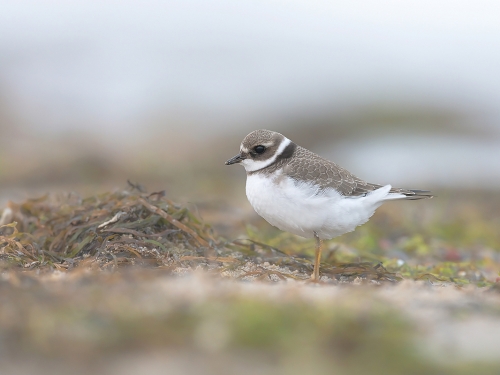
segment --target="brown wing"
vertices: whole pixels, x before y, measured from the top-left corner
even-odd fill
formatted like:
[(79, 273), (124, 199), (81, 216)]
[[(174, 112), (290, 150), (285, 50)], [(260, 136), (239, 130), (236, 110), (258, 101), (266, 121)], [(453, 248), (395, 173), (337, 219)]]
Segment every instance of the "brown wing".
[[(321, 191), (332, 187), (344, 196), (361, 196), (366, 194), (383, 186), (381, 185), (369, 183), (357, 177), (345, 169), (332, 162), (322, 158), (318, 155), (313, 153), (308, 150), (298, 146), (294, 153), (294, 157), (290, 159), (285, 167), (285, 173), (289, 176), (297, 180), (308, 181), (314, 181), (318, 186)], [(407, 199), (419, 199), (432, 197), (432, 195), (427, 191), (392, 188), (390, 192), (403, 194), (407, 196)]]

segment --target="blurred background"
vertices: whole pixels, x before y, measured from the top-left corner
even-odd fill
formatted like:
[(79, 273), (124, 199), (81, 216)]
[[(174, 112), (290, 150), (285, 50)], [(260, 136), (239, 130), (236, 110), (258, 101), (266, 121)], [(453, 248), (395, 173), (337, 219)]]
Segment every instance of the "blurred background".
[[(195, 373), (232, 373), (290, 374), (297, 373), (330, 374), (332, 368), (342, 374), (498, 374), (500, 253), (500, 6), (499, 0), (342, 1), (338, 0), (196, 0), (168, 1), (0, 0), (0, 214), (9, 199), (18, 202), (50, 192), (77, 192), (84, 195), (125, 188), (128, 180), (145, 186), (149, 192), (165, 190), (167, 197), (192, 209), (226, 238), (246, 237), (312, 260), (315, 241), (302, 240), (271, 227), (254, 213), (245, 196), (245, 172), (240, 166), (225, 167), (224, 162), (237, 153), (243, 136), (260, 127), (274, 130), (371, 182), (434, 191), (438, 199), (384, 205), (367, 225), (326, 244), (323, 261), (383, 264), (417, 283), (401, 283), (393, 288), (311, 288), (306, 284), (300, 294), (286, 283), (275, 285), (243, 283), (219, 284), (218, 278), (168, 278), (169, 272), (143, 273), (140, 267), (118, 273), (86, 273), (86, 265), (66, 273), (38, 274), (37, 261), (23, 266), (33, 272), (7, 273), (6, 257), (0, 258), (0, 358), (3, 373), (21, 374), (96, 373), (120, 374), (180, 372)], [(489, 288), (494, 294), (465, 288), (468, 282)], [(475, 364), (482, 360), (493, 362), (491, 371)], [(84, 371), (105, 364), (110, 371)], [(262, 371), (243, 370), (261, 364)], [(52, 360), (67, 356), (67, 364)]]
[(98, 191), (125, 186), (127, 178), (154, 190), (163, 189), (182, 201), (244, 199), (244, 170), (224, 166), (223, 162), (237, 152), (241, 139), (253, 129), (266, 128), (283, 132), (295, 142), (339, 163), (359, 176), (372, 182), (416, 188), (443, 189), (498, 190), (500, 183), (500, 4), (496, 1), (421, 1), (417, 2), (379, 1), (249, 1), (245, 2), (185, 0), (181, 1), (0, 1), (0, 202), (54, 190)]

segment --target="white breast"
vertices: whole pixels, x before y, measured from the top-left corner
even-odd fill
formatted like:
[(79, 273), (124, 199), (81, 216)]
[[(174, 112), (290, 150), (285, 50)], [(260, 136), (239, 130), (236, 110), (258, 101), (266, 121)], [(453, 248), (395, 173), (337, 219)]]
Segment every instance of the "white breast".
[(307, 238), (313, 237), (315, 232), (323, 239), (329, 239), (351, 231), (368, 220), (383, 202), (391, 187), (388, 185), (373, 192), (364, 197), (351, 198), (342, 196), (333, 189), (321, 193), (316, 185), (298, 182), (284, 175), (279, 171), (271, 177), (258, 173), (247, 176), (246, 193), (249, 200), (256, 212), (271, 224), (282, 230)]

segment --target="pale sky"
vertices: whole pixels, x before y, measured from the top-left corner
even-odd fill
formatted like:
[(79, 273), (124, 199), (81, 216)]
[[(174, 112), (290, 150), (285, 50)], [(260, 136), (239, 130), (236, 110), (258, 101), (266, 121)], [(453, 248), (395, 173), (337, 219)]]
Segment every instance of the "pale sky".
[(341, 107), (375, 101), (431, 104), (478, 110), (500, 122), (500, 2), (496, 1), (250, 1), (219, 0), (145, 1), (0, 1), (0, 90), (18, 112), (33, 124), (56, 130), (70, 126), (103, 127), (134, 127), (138, 121), (152, 113), (201, 111), (220, 116), (235, 116), (262, 111), (283, 112), (298, 106), (312, 107), (324, 105)]

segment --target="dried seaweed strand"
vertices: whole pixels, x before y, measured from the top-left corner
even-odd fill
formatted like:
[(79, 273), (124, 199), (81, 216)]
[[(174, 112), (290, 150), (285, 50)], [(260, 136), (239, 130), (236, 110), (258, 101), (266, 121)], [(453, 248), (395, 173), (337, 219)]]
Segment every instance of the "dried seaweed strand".
[(194, 231), (177, 220), (175, 219), (163, 210), (151, 204), (142, 198), (139, 198), (138, 201), (145, 207), (150, 211), (162, 217), (170, 223), (179, 229), (187, 233), (193, 237), (199, 244), (205, 247), (210, 247), (209, 243), (203, 239)]
[(110, 228), (102, 230), (102, 232), (106, 232), (122, 234), (131, 234), (137, 237), (141, 237), (152, 238), (160, 237), (171, 234), (180, 232), (178, 231), (180, 230), (168, 229), (160, 233), (151, 234), (141, 233), (141, 232), (126, 228)]
[(180, 259), (181, 261), (186, 260), (204, 260), (221, 262), (223, 263), (236, 262), (239, 260), (238, 259), (231, 257), (220, 257), (208, 256), (204, 257), (198, 256), (181, 256)]

